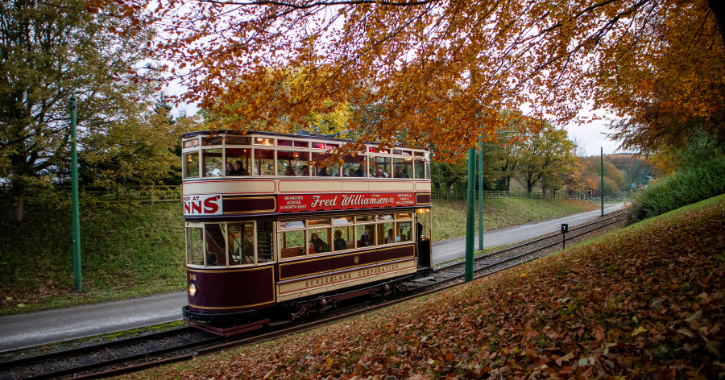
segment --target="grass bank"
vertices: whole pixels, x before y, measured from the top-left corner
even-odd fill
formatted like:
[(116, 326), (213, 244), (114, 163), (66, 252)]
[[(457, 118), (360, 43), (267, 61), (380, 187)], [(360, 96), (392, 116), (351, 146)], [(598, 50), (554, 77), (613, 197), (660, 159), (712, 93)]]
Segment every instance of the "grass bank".
[(115, 300), (179, 290), (185, 287), (183, 224), (179, 203), (172, 202), (151, 204), (106, 204), (81, 208), (81, 232), (83, 291), (77, 294), (73, 289), (72, 231), (70, 210), (31, 207), (25, 211), (25, 222), (20, 227), (0, 221), (0, 268), (4, 269), (0, 275), (0, 315)]
[[(73, 291), (71, 224), (70, 207), (30, 208), (26, 210), (24, 224), (18, 227), (0, 220), (0, 268), (4, 268), (0, 275), (0, 315), (110, 301), (181, 290), (185, 287), (183, 222), (180, 205), (174, 202), (153, 204), (105, 204), (81, 208), (81, 221), (83, 292), (77, 293)], [(547, 219), (596, 208), (596, 206), (584, 201), (516, 199), (492, 199), (485, 202), (486, 230)], [(465, 231), (465, 201), (434, 201), (434, 238), (438, 240), (463, 235)]]
[[(485, 199), (484, 204), (484, 227), (486, 231), (541, 221), (565, 216), (581, 212), (599, 209), (598, 205), (590, 202), (581, 200), (533, 199)], [(433, 234), (434, 240), (442, 240), (465, 235), (466, 225), (466, 200), (435, 200), (433, 204)], [(476, 222), (478, 224), (478, 212), (476, 207)]]
[(123, 378), (237, 378), (241, 379), (386, 378), (390, 375), (408, 379), (505, 378), (722, 378), (725, 372), (722, 362), (722, 344), (725, 339), (725, 298), (722, 291), (725, 281), (725, 195), (623, 229), (517, 268), (442, 292), (308, 332), (183, 363), (164, 366), (129, 375)]

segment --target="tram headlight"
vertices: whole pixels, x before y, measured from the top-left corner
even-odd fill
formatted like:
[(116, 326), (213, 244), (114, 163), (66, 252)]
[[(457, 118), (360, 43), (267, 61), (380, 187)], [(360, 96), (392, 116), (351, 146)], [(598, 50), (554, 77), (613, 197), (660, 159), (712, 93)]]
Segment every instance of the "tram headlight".
[(196, 284), (190, 284), (188, 288), (188, 292), (191, 297), (194, 297), (197, 293), (197, 289), (195, 285)]

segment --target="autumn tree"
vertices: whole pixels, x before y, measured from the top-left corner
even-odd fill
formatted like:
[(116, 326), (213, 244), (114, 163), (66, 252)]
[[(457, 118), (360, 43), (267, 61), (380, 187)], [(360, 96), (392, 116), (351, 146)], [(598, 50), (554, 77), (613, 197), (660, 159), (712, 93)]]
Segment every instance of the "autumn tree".
[(0, 7), (0, 69), (4, 74), (0, 80), (0, 176), (10, 184), (14, 202), (9, 214), (10, 221), (22, 222), (25, 190), (30, 186), (47, 183), (46, 174), (68, 165), (70, 134), (68, 104), (71, 95), (76, 94), (79, 128), (82, 134), (92, 134), (126, 118), (128, 111), (136, 109), (136, 99), (148, 95), (151, 90), (148, 83), (138, 81), (139, 77), (132, 68), (144, 58), (144, 47), (153, 35), (139, 21), (139, 15), (132, 19), (119, 16), (118, 11), (135, 12), (132, 8), (110, 6), (102, 11), (94, 9), (82, 1), (53, 0), (48, 2), (26, 0), (4, 1)]
[(565, 172), (569, 164), (575, 161), (573, 153), (574, 149), (573, 143), (569, 140), (567, 131), (563, 129), (557, 129), (547, 123), (541, 132), (522, 142), (522, 147), (518, 150), (519, 174), (526, 187), (529, 194), (537, 184), (541, 186), (544, 193), (548, 188), (561, 186), (562, 182), (559, 176)]
[[(543, 1), (539, 0), (389, 1), (366, 0), (234, 1), (199, 1), (159, 0), (156, 12), (166, 39), (156, 46), (157, 54), (179, 68), (175, 75), (191, 88), (180, 100), (199, 101), (203, 107), (216, 107), (254, 122), (253, 128), (272, 130), (284, 114), (293, 123), (305, 125), (311, 112), (326, 112), (326, 101), (374, 104), (381, 109), (376, 128), (365, 129), (360, 114), (365, 107), (354, 108), (350, 128), (364, 131), (358, 140), (390, 142), (403, 130), (407, 131), (403, 144), (429, 146), (434, 143), (452, 158), (461, 157), (482, 133), (491, 133), (503, 126), (499, 110), (529, 108), (535, 118), (550, 114), (555, 125), (577, 119), (581, 108), (608, 109), (618, 116), (638, 118), (618, 134), (630, 146), (644, 146), (656, 143), (657, 138), (634, 138), (649, 131), (643, 114), (635, 112), (636, 103), (658, 101), (669, 114), (703, 118), (722, 106), (722, 80), (725, 76), (722, 5), (718, 1), (682, 0)], [(304, 78), (293, 91), (279, 91), (291, 70), (304, 71)], [(255, 99), (242, 106), (228, 107), (251, 97)], [(721, 122), (713, 121), (714, 128), (721, 128)]]

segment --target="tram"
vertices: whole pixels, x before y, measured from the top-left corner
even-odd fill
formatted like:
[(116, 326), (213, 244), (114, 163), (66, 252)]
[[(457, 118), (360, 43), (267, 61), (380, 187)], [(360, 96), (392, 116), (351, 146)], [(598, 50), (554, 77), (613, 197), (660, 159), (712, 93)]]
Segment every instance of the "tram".
[(227, 336), (259, 328), (282, 310), (288, 321), (309, 313), (322, 312), (349, 298), (363, 296), (384, 296), (392, 292), (405, 290), (405, 282), (429, 275), (431, 265), (431, 193), (429, 151), (398, 146), (384, 150), (374, 143), (366, 143), (363, 151), (344, 156), (332, 165), (329, 161), (333, 151), (349, 141), (322, 135), (289, 135), (250, 131), (243, 133), (216, 130), (187, 133), (182, 136), (183, 182), (183, 213), (185, 224), (188, 305), (181, 310), (187, 324), (221, 335)]

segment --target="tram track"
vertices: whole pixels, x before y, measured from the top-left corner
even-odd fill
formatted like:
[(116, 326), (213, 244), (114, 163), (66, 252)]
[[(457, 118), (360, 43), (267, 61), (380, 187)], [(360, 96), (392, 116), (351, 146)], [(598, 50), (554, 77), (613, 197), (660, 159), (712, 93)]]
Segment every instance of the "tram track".
[[(464, 282), (464, 263), (456, 263), (433, 270), (430, 280), (416, 283), (410, 282), (415, 288), (406, 293), (385, 299), (377, 299), (338, 309), (310, 320), (292, 322), (290, 326), (264, 333), (252, 332), (229, 338), (212, 335), (187, 327), (79, 348), (9, 361), (0, 363), (0, 380), (21, 380), (59, 378), (87, 379), (109, 377), (175, 362), (190, 360), (196, 356), (205, 355), (238, 347), (258, 343), (309, 330), (419, 297), (454, 287)], [(477, 256), (474, 263), (474, 279), (491, 275), (539, 258), (559, 250), (562, 244), (561, 234), (553, 234)], [(589, 238), (591, 234), (624, 220), (626, 212), (619, 212), (608, 217), (571, 228), (565, 242), (577, 242)]]

